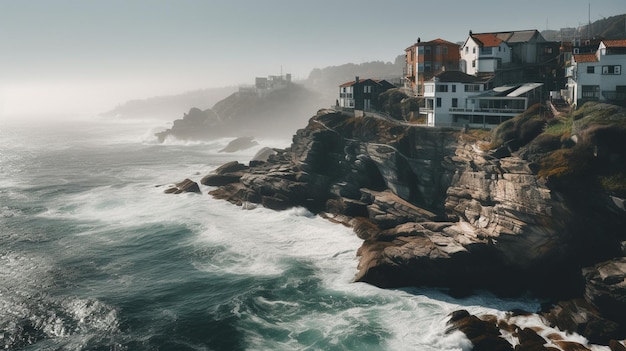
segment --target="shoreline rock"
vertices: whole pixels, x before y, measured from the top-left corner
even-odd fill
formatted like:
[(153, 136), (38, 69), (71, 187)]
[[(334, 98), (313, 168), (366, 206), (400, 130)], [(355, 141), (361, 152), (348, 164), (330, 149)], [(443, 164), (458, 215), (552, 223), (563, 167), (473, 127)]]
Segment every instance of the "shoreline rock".
[(585, 314), (596, 322), (595, 327), (575, 325), (558, 318), (553, 319), (554, 323), (588, 335), (605, 345), (614, 338), (626, 339), (625, 319), (609, 314), (610, 307), (623, 304), (622, 287), (618, 284), (624, 276), (621, 261), (601, 266), (594, 265), (623, 256), (623, 244), (626, 240), (626, 212), (618, 206), (620, 198), (602, 194), (573, 181), (566, 182), (538, 177), (533, 155), (526, 149), (524, 153), (483, 152), (468, 135), (456, 130), (427, 128), (402, 124), (373, 116), (353, 118), (332, 110), (321, 110), (309, 122), (308, 126), (297, 131), (289, 148), (274, 151), (266, 160), (224, 169), (205, 177), (218, 187), (208, 192), (214, 197), (239, 205), (254, 203), (279, 210), (299, 205), (336, 222), (352, 226), (363, 242), (357, 253), (360, 258), (356, 280), (385, 288), (412, 286), (433, 286), (447, 288), (452, 296), (466, 296), (476, 289), (487, 289), (501, 296), (516, 296), (529, 292), (548, 299), (577, 320), (577, 303), (555, 303), (582, 299), (592, 305)]

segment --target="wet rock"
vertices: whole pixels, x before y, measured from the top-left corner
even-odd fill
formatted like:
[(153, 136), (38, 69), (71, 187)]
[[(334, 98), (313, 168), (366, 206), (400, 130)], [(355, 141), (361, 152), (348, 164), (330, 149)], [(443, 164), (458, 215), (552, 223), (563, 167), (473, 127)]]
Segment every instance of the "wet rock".
[(170, 187), (165, 190), (164, 192), (168, 194), (178, 194), (186, 192), (199, 193), (201, 193), (200, 189), (197, 183), (189, 179), (186, 179), (181, 182), (177, 183)]
[(498, 327), (490, 321), (484, 321), (464, 310), (460, 310), (452, 313), (448, 323), (451, 327), (445, 332), (448, 333), (458, 330), (464, 333), (471, 342), (473, 346), (472, 351), (512, 351), (514, 350), (511, 344), (501, 337), (501, 333)]
[(583, 269), (583, 274), (586, 283), (585, 288), (585, 298), (599, 310), (601, 314), (623, 325), (626, 325), (626, 257), (619, 258), (599, 263), (591, 267)]
[(218, 151), (220, 152), (231, 153), (248, 149), (259, 144), (255, 141), (253, 137), (239, 137), (229, 142), (227, 146)]

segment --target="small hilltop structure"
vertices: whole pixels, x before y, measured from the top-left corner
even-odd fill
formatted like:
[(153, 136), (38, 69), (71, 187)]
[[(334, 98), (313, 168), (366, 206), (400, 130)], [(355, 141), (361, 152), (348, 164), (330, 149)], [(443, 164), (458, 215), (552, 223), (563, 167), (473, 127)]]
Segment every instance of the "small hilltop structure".
[(272, 75), (265, 77), (255, 77), (255, 85), (243, 85), (239, 87), (239, 94), (248, 95), (255, 95), (261, 98), (266, 96), (272, 92), (278, 90), (284, 89), (288, 87), (292, 82), (292, 75), (289, 73), (283, 75), (281, 71), (281, 75)]

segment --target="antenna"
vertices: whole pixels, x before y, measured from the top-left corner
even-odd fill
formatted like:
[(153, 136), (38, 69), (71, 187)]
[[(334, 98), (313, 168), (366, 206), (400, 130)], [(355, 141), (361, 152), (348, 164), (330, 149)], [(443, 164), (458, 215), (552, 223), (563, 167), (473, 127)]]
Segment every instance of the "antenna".
[(587, 39), (591, 39), (591, 28), (590, 11), (590, 3), (589, 1), (588, 8), (588, 20), (587, 35)]

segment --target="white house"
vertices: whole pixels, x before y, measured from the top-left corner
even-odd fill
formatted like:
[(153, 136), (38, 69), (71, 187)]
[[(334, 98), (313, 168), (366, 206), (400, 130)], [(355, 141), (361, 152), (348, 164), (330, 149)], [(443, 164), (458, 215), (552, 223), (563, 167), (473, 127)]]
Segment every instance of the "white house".
[(524, 30), (520, 31), (481, 33), (476, 34), (471, 32), (461, 48), (461, 70), (471, 75), (493, 73), (506, 66), (525, 66), (539, 64), (546, 64), (558, 55), (558, 42), (547, 42), (537, 30)]
[(623, 66), (626, 66), (626, 40), (602, 40), (600, 43), (596, 52), (592, 53), (573, 55), (572, 62), (565, 72), (568, 80), (566, 97), (569, 103), (579, 106), (588, 101), (603, 101), (622, 105), (626, 105), (626, 76), (622, 74)]
[[(428, 126), (448, 126), (456, 123), (451, 112), (458, 109), (467, 109), (467, 99), (471, 96), (477, 95), (484, 91), (485, 81), (471, 75), (458, 71), (445, 71), (435, 76), (436, 77), (424, 83), (424, 88), (425, 108), (420, 108), (420, 113), (426, 117), (426, 122)], [(473, 107), (469, 106), (470, 110)]]
[(425, 116), (427, 125), (432, 126), (462, 126), (469, 125), (473, 127), (491, 128), (523, 112), (531, 105), (540, 101), (543, 83), (521, 83), (496, 87), (490, 90), (484, 90), (489, 81), (457, 71), (447, 71), (438, 75), (430, 81), (425, 83), (425, 108), (419, 110)]
[(460, 54), (461, 55), (460, 66), (462, 72), (475, 76), (481, 73), (493, 73), (504, 64), (511, 62), (511, 50), (505, 41), (500, 38), (494, 33), (473, 34), (470, 30), (470, 35), (462, 46)]

